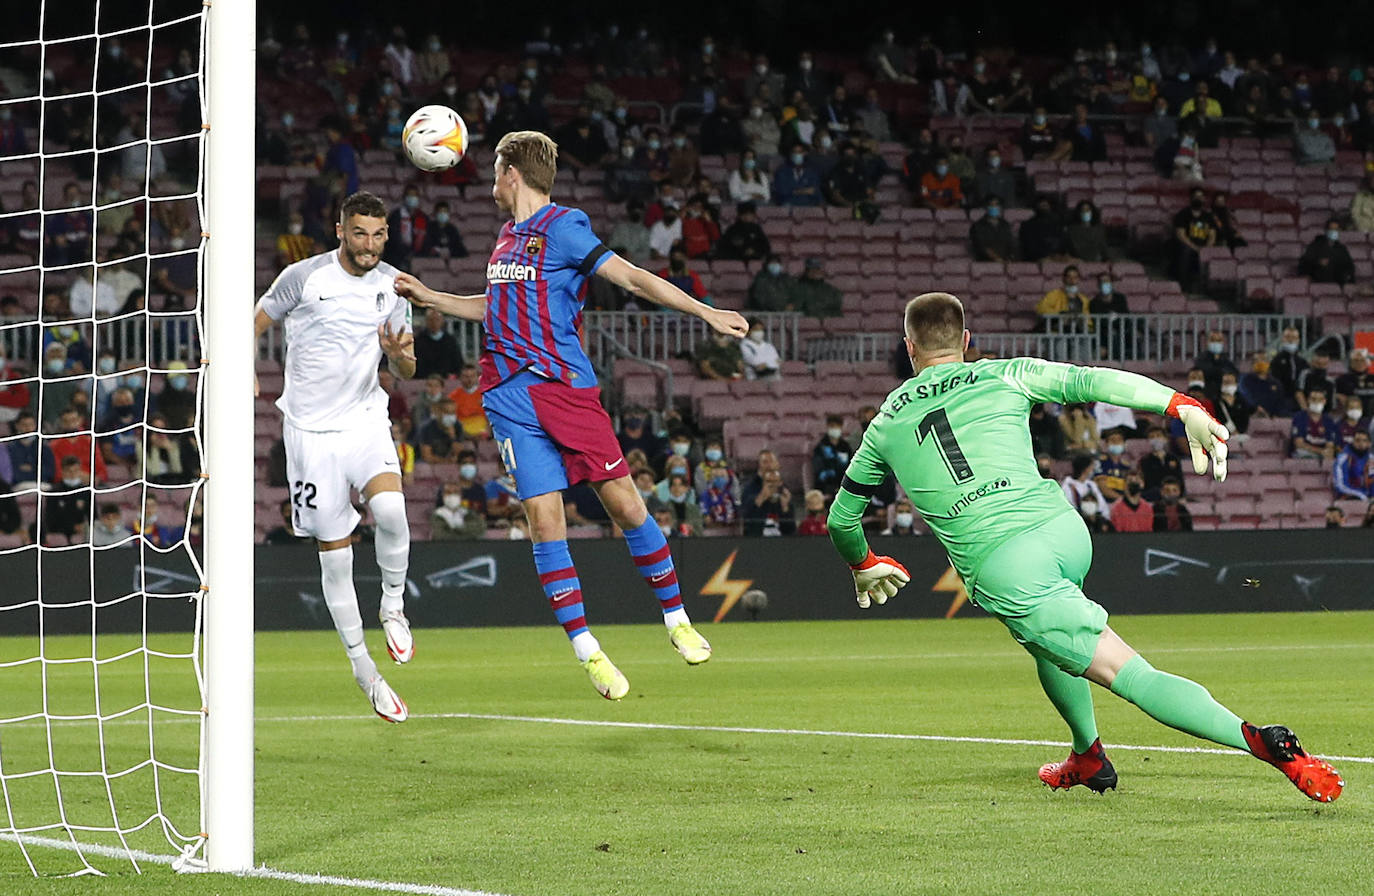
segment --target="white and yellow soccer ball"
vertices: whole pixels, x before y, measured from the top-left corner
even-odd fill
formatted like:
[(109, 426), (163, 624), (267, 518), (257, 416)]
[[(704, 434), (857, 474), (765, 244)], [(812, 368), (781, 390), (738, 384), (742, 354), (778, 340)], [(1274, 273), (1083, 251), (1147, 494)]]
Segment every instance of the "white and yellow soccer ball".
[(402, 139), (404, 150), (410, 162), (423, 171), (439, 171), (454, 167), (461, 161), (468, 148), (468, 131), (465, 123), (457, 112), (446, 106), (434, 104), (421, 107), (410, 116), (403, 130)]

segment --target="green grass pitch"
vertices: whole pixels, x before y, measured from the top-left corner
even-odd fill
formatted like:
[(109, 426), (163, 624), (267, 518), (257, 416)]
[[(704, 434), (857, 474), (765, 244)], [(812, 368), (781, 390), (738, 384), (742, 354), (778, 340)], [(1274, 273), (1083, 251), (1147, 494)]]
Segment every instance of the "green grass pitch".
[[(1374, 893), (1374, 763), (1345, 761), (1345, 796), (1330, 806), (1309, 802), (1275, 771), (1249, 757), (1130, 748), (1208, 746), (1159, 725), (1105, 691), (1096, 693), (1100, 728), (1122, 779), (1116, 793), (1050, 792), (1035, 779), (1039, 764), (1064, 756), (1060, 745), (848, 737), (843, 732), (1066, 742), (1067, 732), (1038, 688), (1030, 658), (991, 619), (884, 620), (880, 609), (864, 622), (730, 623), (703, 627), (717, 653), (707, 665), (689, 669), (671, 649), (661, 626), (600, 627), (597, 635), (632, 683), (629, 697), (617, 704), (597, 698), (557, 628), (418, 630), (415, 662), (383, 670), (414, 714), (403, 726), (387, 725), (368, 712), (333, 632), (272, 633), (257, 636), (256, 860), (274, 869), (531, 896), (614, 894), (1232, 894), (1256, 891), (1332, 894)], [(1244, 717), (1293, 726), (1312, 752), (1331, 756), (1374, 757), (1374, 612), (1117, 618), (1116, 629), (1160, 668), (1195, 678)], [(136, 876), (122, 860), (94, 859), (109, 878), (32, 879), (14, 843), (0, 842), (0, 893), (202, 896), (347, 892), (336, 887), (215, 875), (179, 876), (159, 864)], [(52, 712), (89, 712), (95, 691), (88, 666), (50, 666), (49, 706)], [(11, 775), (46, 749), (41, 726), (0, 727), (0, 756)], [(107, 712), (143, 684), (140, 659), (104, 666), (99, 689)], [(29, 707), (37, 673), (28, 666), (0, 669), (0, 716)], [(113, 763), (138, 755), (149, 737), (145, 719), (106, 727), (106, 752)], [(59, 729), (59, 763), (99, 761), (91, 727), (71, 722)], [(196, 725), (160, 719), (153, 731), (171, 761), (191, 755)], [(31, 823), (51, 802), (44, 783), (9, 782), (19, 823)], [(105, 803), (103, 784), (75, 780), (67, 793), (69, 812), (97, 821)], [(48, 875), (75, 869), (71, 854), (39, 847), (33, 858)], [(0, 662), (23, 656), (33, 641), (0, 638)], [(51, 641), (49, 656), (75, 655), (89, 642)], [(157, 697), (177, 706), (195, 697), (172, 683)], [(165, 660), (157, 680), (185, 677), (180, 661)], [(115, 656), (128, 642), (107, 639), (101, 656)], [(188, 785), (164, 774), (170, 800)], [(374, 655), (385, 658), (379, 631), (368, 632)], [(649, 723), (673, 727), (606, 726), (605, 722)]]

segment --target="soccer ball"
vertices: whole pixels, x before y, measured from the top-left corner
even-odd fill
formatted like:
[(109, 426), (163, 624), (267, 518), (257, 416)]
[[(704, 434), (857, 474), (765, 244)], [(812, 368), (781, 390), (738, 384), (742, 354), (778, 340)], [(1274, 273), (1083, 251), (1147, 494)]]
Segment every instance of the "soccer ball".
[(407, 121), (402, 134), (402, 143), (408, 159), (418, 168), (425, 171), (438, 171), (454, 167), (461, 161), (468, 147), (468, 132), (465, 122), (454, 109), (441, 105), (426, 105), (414, 112)]

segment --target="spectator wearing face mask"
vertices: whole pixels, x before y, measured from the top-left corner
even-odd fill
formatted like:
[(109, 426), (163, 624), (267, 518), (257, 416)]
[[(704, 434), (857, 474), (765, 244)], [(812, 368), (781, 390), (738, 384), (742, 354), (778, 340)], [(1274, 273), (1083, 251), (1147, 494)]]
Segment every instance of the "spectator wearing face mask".
[(1010, 225), (1003, 216), (1003, 204), (997, 195), (990, 195), (985, 202), (985, 214), (970, 226), (970, 245), (973, 258), (978, 261), (994, 261), (1003, 262), (1015, 260), (1017, 243), (1015, 235)]
[(1178, 456), (1174, 454), (1165, 429), (1159, 426), (1151, 426), (1146, 433), (1150, 452), (1140, 459), (1139, 465), (1144, 485), (1143, 497), (1147, 500), (1154, 501), (1158, 499), (1163, 481), (1170, 476), (1182, 482), (1182, 465)]
[(1102, 262), (1107, 260), (1107, 243), (1105, 230), (1100, 221), (1100, 213), (1090, 201), (1082, 200), (1076, 207), (1073, 220), (1069, 223), (1066, 230), (1069, 254), (1075, 258), (1092, 262)]
[(705, 258), (711, 255), (721, 237), (721, 232), (717, 223), (706, 211), (705, 197), (696, 193), (687, 202), (681, 226), (683, 250), (688, 258), (693, 259)]
[(410, 185), (405, 188), (401, 204), (388, 215), (388, 234), (383, 254), (383, 260), (403, 270), (408, 270), (415, 255), (424, 245), (430, 218), (420, 207), (421, 201), (418, 186)]
[(1301, 353), (1302, 344), (1299, 329), (1290, 326), (1284, 328), (1277, 352), (1271, 362), (1271, 375), (1278, 383), (1291, 407), (1296, 405), (1297, 381), (1309, 365)]
[(703, 527), (703, 518), (701, 506), (687, 474), (680, 472), (673, 472), (660, 484), (661, 488), (656, 487), (661, 506), (667, 511), (670, 523), (676, 533), (683, 536), (701, 535)]
[(1374, 458), (1370, 454), (1371, 438), (1367, 431), (1359, 430), (1353, 434), (1350, 442), (1343, 447), (1337, 455), (1332, 468), (1332, 486), (1333, 496), (1338, 499), (1355, 499), (1367, 501), (1374, 497)]
[(1225, 425), (1233, 436), (1245, 436), (1248, 432), (1248, 428), (1251, 417), (1255, 414), (1256, 408), (1240, 393), (1238, 377), (1234, 370), (1222, 374), (1216, 402), (1217, 419)]
[(922, 534), (916, 529), (915, 524), (916, 517), (912, 503), (904, 498), (896, 502), (892, 519), (892, 525), (880, 533), (884, 535), (907, 536), (918, 536)]
[(1080, 273), (1077, 266), (1071, 265), (1062, 270), (1061, 285), (1047, 292), (1036, 306), (1039, 329), (1043, 332), (1065, 332), (1086, 324), (1090, 298), (1080, 290)]
[(672, 475), (679, 474), (687, 477), (689, 484), (693, 481), (692, 468), (694, 461), (692, 454), (693, 440), (685, 431), (677, 430), (669, 437), (669, 450), (662, 463), (663, 477), (656, 486), (660, 500), (667, 501), (669, 481)]
[(753, 149), (746, 149), (741, 155), (738, 167), (729, 175), (728, 190), (731, 200), (737, 203), (751, 202), (756, 203), (768, 203), (771, 195), (769, 181), (759, 169), (757, 155)]
[(1205, 349), (1193, 362), (1193, 367), (1201, 371), (1204, 378), (1204, 386), (1209, 396), (1213, 397), (1217, 395), (1224, 374), (1230, 374), (1237, 378), (1239, 373), (1235, 365), (1226, 352), (1226, 337), (1222, 331), (1214, 329), (1207, 333)]
[(1121, 497), (1110, 505), (1108, 512), (1111, 523), (1117, 532), (1153, 532), (1154, 508), (1151, 503), (1143, 499), (1144, 481), (1138, 470), (1133, 469), (1126, 475), (1125, 490)]
[(1105, 512), (1109, 509), (1108, 505), (1098, 503), (1096, 499), (1090, 496), (1084, 498), (1080, 503), (1078, 508), (1086, 526), (1091, 533), (1104, 534), (1113, 533), (1117, 530)]
[(438, 541), (482, 538), (487, 528), (485, 509), (486, 500), (484, 488), (478, 479), (475, 457), (471, 452), (465, 452), (459, 461), (459, 474), (457, 479), (445, 482), (440, 492), (439, 503), (431, 514), (431, 539)]
[[(711, 529), (733, 528), (739, 520), (739, 509), (738, 487), (733, 473), (724, 459), (711, 460), (712, 446), (708, 444), (707, 457), (697, 471), (699, 502), (705, 526)], [(718, 445), (714, 450), (719, 451)]]
[(1105, 499), (1093, 478), (1097, 462), (1091, 454), (1076, 454), (1072, 460), (1071, 468), (1072, 473), (1061, 480), (1061, 488), (1069, 504), (1084, 514), (1083, 504), (1086, 501), (1091, 501), (1094, 509), (1106, 507)]
[(745, 378), (750, 380), (761, 379), (775, 380), (780, 378), (780, 356), (775, 346), (766, 340), (764, 324), (756, 318), (749, 322), (750, 329), (748, 336), (740, 345), (743, 361)]
[(300, 212), (293, 211), (289, 216), (285, 232), (278, 235), (276, 245), (278, 266), (283, 267), (317, 254), (321, 249), (313, 238), (303, 233), (304, 221)]
[(1328, 351), (1324, 348), (1320, 347), (1313, 350), (1310, 364), (1297, 378), (1297, 394), (1309, 396), (1319, 389), (1323, 393), (1324, 404), (1328, 409), (1332, 408), (1335, 394), (1335, 385), (1328, 375), (1330, 357)]
[(964, 198), (959, 177), (951, 169), (948, 156), (944, 155), (936, 159), (933, 168), (922, 176), (920, 182), (919, 204), (925, 207), (934, 209), (957, 208), (962, 206)]
[(679, 202), (672, 197), (662, 200), (663, 217), (652, 224), (649, 229), (649, 239), (650, 257), (655, 258), (667, 258), (674, 245), (681, 242), (683, 234), (683, 223), (679, 213)]
[[(1094, 317), (1129, 313), (1129, 306), (1127, 297), (1117, 289), (1110, 273), (1104, 271), (1098, 274), (1096, 294), (1089, 300), (1088, 313)], [(1108, 324), (1109, 338), (1102, 350), (1110, 352), (1109, 357), (1119, 359), (1124, 357), (1124, 351), (1129, 340), (1120, 327)]]
[(427, 464), (448, 463), (456, 462), (462, 450), (462, 435), (457, 426), (457, 415), (455, 406), (452, 400), (446, 397), (439, 402), (436, 414), (421, 427), (416, 440), (419, 444), (421, 460)]
[(756, 162), (756, 170), (767, 170), (776, 158), (781, 139), (781, 129), (772, 109), (763, 99), (755, 97), (751, 101), (747, 116), (740, 124), (747, 146), (746, 152), (751, 152)]
[(1001, 153), (997, 145), (993, 143), (985, 152), (982, 166), (974, 176), (974, 198), (978, 201), (985, 203), (992, 197), (996, 197), (1003, 207), (1010, 207), (1016, 203), (1016, 181), (1014, 175), (1004, 167)]
[(468, 253), (459, 231), (451, 219), (450, 207), (447, 202), (440, 202), (435, 207), (435, 212), (427, 227), (422, 247), (418, 254), (425, 257), (462, 258), (467, 257)]
[(658, 276), (672, 284), (690, 296), (700, 301), (711, 304), (710, 296), (699, 275), (688, 264), (688, 258), (682, 242), (677, 242), (671, 247), (668, 266), (658, 271)]
[(784, 311), (795, 310), (793, 303), (794, 279), (785, 269), (780, 257), (774, 253), (765, 258), (765, 263), (755, 276), (749, 287), (746, 304), (751, 311)]
[(787, 159), (775, 172), (772, 187), (773, 200), (777, 205), (788, 206), (820, 206), (823, 200), (819, 172), (809, 163), (805, 145), (800, 142), (792, 143)]
[(1200, 188), (1194, 188), (1190, 193), (1189, 207), (1178, 212), (1173, 219), (1174, 244), (1171, 274), (1177, 279), (1184, 290), (1189, 291), (1201, 273), (1200, 249), (1216, 245), (1218, 237), (1217, 222), (1207, 207), (1205, 192)]
[(645, 460), (659, 465), (669, 449), (664, 439), (657, 435), (651, 427), (648, 413), (643, 407), (632, 407), (625, 410), (621, 423), (621, 428), (617, 436), (622, 452), (627, 454), (636, 449), (643, 452)]
[(843, 435), (843, 417), (831, 414), (826, 419), (826, 431), (814, 447), (812, 455), (812, 466), (814, 486), (829, 496), (836, 494), (852, 453), (852, 448)]
[(1319, 112), (1312, 108), (1305, 117), (1294, 125), (1293, 142), (1294, 160), (1300, 165), (1313, 165), (1324, 164), (1334, 161), (1336, 157), (1336, 145), (1330, 134), (1323, 128)]
[(1370, 366), (1370, 355), (1368, 349), (1356, 348), (1350, 352), (1347, 371), (1336, 379), (1336, 393), (1349, 399), (1353, 397), (1362, 407), (1374, 407), (1374, 372)]
[(1192, 531), (1193, 527), (1190, 512), (1184, 503), (1181, 480), (1173, 475), (1165, 478), (1160, 487), (1160, 496), (1154, 507), (1153, 532)]
[(1340, 242), (1342, 227), (1340, 219), (1332, 218), (1327, 221), (1325, 233), (1317, 237), (1309, 244), (1299, 262), (1299, 273), (1308, 277), (1314, 282), (1344, 284), (1352, 283), (1356, 274), (1350, 251)]
[(1294, 416), (1291, 428), (1290, 456), (1297, 458), (1315, 458), (1330, 462), (1341, 445), (1339, 428), (1335, 420), (1326, 413), (1327, 403), (1327, 393), (1319, 387), (1306, 394), (1306, 407)]
[(189, 429), (194, 420), (196, 408), (196, 394), (187, 371), (187, 365), (182, 361), (173, 361), (167, 365), (169, 372), (166, 376), (162, 391), (156, 395), (149, 411), (160, 413), (167, 419), (169, 427), (173, 429)]
[[(1111, 430), (1105, 434), (1103, 451), (1098, 455), (1096, 472), (1093, 478), (1104, 498), (1109, 502), (1114, 501), (1121, 497), (1125, 490), (1127, 476), (1131, 469), (1131, 465), (1124, 457), (1126, 447), (1124, 433), (1118, 430)], [(1101, 509), (1106, 510), (1105, 504)]]

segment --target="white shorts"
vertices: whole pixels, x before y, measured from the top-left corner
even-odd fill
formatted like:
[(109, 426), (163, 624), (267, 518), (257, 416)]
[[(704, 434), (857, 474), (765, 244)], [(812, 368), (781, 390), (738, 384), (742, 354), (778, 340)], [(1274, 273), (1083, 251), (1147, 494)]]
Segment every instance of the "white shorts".
[(319, 432), (303, 430), (283, 421), (283, 436), (286, 448), (288, 483), (293, 513), (293, 527), (298, 535), (313, 537), (320, 541), (334, 541), (349, 537), (361, 519), (351, 502), (351, 489), (362, 491), (368, 482), (381, 473), (402, 473), (388, 425), (343, 431)]

